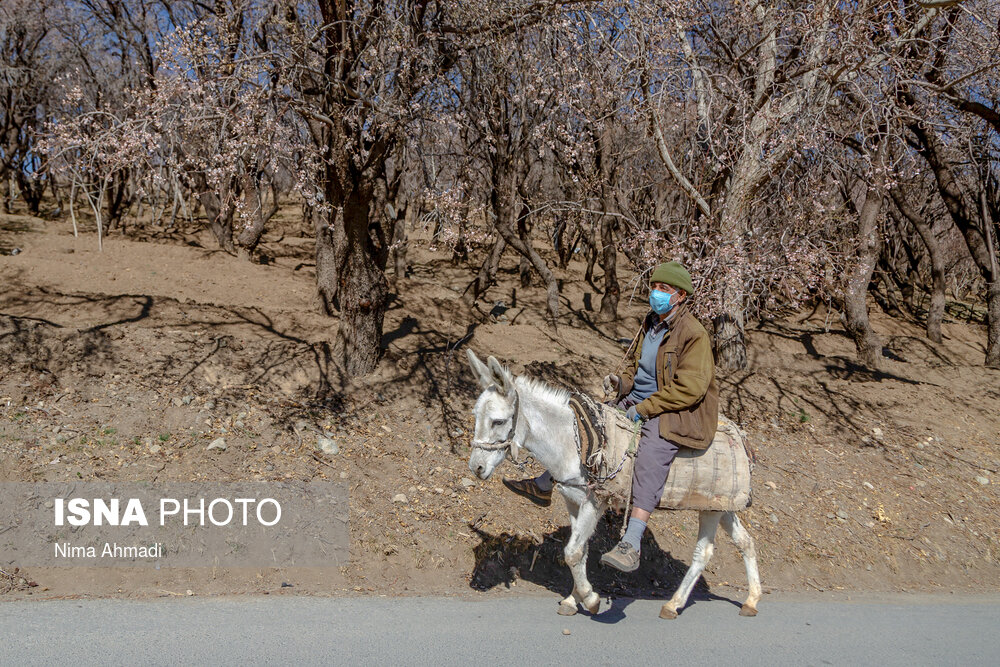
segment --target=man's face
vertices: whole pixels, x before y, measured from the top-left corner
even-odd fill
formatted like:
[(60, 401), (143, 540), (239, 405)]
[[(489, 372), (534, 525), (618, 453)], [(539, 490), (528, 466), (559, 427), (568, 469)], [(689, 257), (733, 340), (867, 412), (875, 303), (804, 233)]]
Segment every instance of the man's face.
[(660, 282), (653, 282), (651, 285), (651, 290), (659, 291), (673, 295), (672, 296), (672, 301), (677, 304), (683, 302), (686, 297), (686, 292), (671, 285)]

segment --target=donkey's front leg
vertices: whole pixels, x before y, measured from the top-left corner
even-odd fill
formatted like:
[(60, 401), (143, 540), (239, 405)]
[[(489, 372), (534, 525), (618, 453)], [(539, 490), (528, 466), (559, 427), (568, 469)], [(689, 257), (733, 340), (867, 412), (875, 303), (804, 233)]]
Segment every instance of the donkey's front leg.
[(560, 603), (559, 611), (560, 615), (574, 615), (577, 611), (577, 603), (582, 604), (585, 609), (592, 614), (598, 613), (600, 605), (600, 596), (595, 592), (586, 575), (586, 566), (589, 540), (595, 530), (600, 514), (600, 509), (594, 499), (581, 489), (560, 489), (566, 499), (570, 516), (571, 528), (570, 538), (564, 548), (564, 558), (571, 571), (574, 582), (574, 588), (571, 594)]

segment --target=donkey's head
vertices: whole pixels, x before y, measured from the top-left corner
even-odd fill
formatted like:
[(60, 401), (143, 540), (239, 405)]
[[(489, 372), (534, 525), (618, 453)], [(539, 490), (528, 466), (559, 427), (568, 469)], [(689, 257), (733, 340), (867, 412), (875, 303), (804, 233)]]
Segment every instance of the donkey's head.
[(475, 428), (469, 467), (480, 479), (488, 479), (495, 469), (503, 460), (509, 447), (516, 459), (518, 446), (513, 442), (517, 417), (517, 395), (512, 374), (491, 355), (484, 365), (472, 351), (467, 350), (472, 369), (483, 390), (474, 406)]

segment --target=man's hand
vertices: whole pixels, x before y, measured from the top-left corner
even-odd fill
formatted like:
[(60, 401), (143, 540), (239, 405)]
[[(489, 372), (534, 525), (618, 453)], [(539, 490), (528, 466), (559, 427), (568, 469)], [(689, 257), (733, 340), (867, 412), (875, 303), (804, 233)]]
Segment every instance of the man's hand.
[(603, 383), (603, 389), (606, 395), (610, 395), (617, 396), (620, 390), (621, 384), (621, 379), (618, 375), (612, 374), (604, 376)]
[(636, 408), (637, 407), (633, 405), (626, 410), (626, 415), (631, 421), (635, 422), (639, 422), (644, 421), (643, 416), (637, 412)]

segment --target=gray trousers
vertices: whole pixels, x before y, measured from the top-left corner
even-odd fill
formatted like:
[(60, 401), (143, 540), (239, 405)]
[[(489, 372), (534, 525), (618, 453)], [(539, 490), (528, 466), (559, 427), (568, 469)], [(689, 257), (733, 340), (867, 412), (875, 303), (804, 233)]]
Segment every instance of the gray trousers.
[[(661, 437), (659, 429), (659, 416), (647, 420), (642, 427), (634, 466), (632, 488), (632, 498), (633, 506), (651, 513), (654, 511), (661, 498), (670, 467), (679, 449), (679, 444)], [(635, 404), (626, 397), (618, 403), (618, 407), (626, 409)]]

